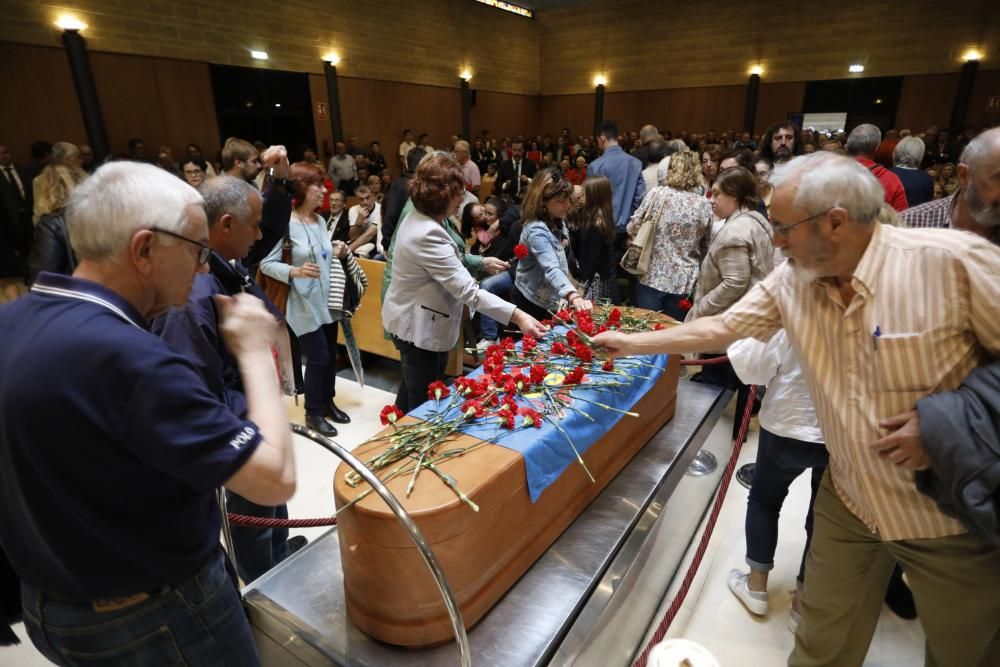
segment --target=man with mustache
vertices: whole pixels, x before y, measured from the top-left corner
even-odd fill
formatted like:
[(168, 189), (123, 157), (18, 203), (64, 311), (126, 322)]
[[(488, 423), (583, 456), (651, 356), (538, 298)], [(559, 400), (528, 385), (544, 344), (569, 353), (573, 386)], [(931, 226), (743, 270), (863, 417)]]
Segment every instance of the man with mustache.
[(1000, 665), (1000, 549), (949, 516), (914, 486), (914, 471), (930, 468), (934, 453), (925, 450), (915, 406), (923, 398), (955, 390), (970, 373), (1000, 354), (1000, 281), (996, 277), (1000, 248), (976, 236), (932, 229), (908, 230), (877, 223), (884, 194), (875, 176), (853, 160), (824, 152), (798, 158), (774, 171), (771, 213), (775, 245), (790, 258), (724, 313), (660, 331), (628, 335), (617, 332), (600, 333), (592, 340), (614, 356), (656, 353), (685, 354), (720, 348), (747, 336), (765, 342), (783, 327), (800, 361), (830, 455), (830, 465), (816, 497), (814, 534), (807, 559), (801, 621), (789, 666), (863, 664), (893, 567), (898, 560), (906, 572), (926, 637), (926, 664)]
[(802, 143), (799, 130), (793, 123), (786, 121), (771, 126), (765, 134), (761, 142), (761, 153), (776, 165), (789, 161), (794, 157), (802, 154)]
[(952, 195), (911, 208), (902, 213), (901, 220), (905, 226), (916, 228), (953, 228), (976, 234), (1000, 244), (1000, 128), (994, 128), (980, 134), (970, 142), (962, 152), (957, 168), (959, 187)]

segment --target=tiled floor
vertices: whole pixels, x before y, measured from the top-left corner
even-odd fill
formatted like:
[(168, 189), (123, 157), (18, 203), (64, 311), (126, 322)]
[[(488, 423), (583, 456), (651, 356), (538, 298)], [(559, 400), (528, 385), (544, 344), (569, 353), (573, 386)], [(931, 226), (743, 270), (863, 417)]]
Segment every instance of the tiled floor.
[[(747, 491), (734, 481), (729, 490), (708, 549), (687, 598), (667, 637), (684, 637), (700, 643), (714, 653), (724, 667), (775, 667), (783, 665), (794, 641), (787, 627), (788, 592), (792, 589), (804, 540), (803, 521), (809, 490), (806, 476), (802, 476), (793, 486), (781, 517), (776, 567), (770, 578), (771, 612), (767, 620), (758, 620), (747, 613), (726, 587), (725, 578), (730, 569), (743, 566), (744, 543), (743, 526)], [(288, 504), (290, 516), (297, 518), (328, 516), (333, 512), (332, 477), (338, 459), (308, 440), (295, 437), (295, 450), (299, 477), (298, 492)], [(338, 380), (338, 405), (352, 416), (352, 424), (341, 426), (338, 443), (353, 447), (378, 430), (378, 411), (395, 396), (375, 386), (390, 387), (395, 370), (389, 364), (363, 389), (342, 375)], [(918, 623), (901, 621), (884, 609), (865, 667), (909, 666), (922, 664), (923, 637)], [(0, 667), (31, 667), (48, 664), (26, 641), (19, 647), (0, 649)], [(732, 424), (732, 406), (714, 430), (710, 438), (727, 438)], [(756, 449), (756, 431), (741, 453), (741, 461), (753, 461)], [(302, 406), (289, 401), (290, 419), (302, 422)], [(324, 532), (325, 528), (292, 530), (312, 538)], [(667, 591), (664, 606), (673, 598), (673, 591)], [(23, 626), (17, 626), (18, 633), (24, 638)], [(648, 591), (659, 597), (663, 591)]]

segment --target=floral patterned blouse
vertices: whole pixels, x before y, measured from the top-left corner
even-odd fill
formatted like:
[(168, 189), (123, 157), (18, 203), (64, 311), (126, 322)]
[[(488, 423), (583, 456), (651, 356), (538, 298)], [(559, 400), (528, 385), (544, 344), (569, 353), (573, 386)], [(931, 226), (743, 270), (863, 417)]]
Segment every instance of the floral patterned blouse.
[(693, 290), (698, 277), (700, 264), (707, 251), (712, 227), (713, 214), (710, 201), (702, 195), (681, 191), (665, 186), (659, 186), (648, 192), (627, 225), (627, 232), (634, 237), (644, 221), (655, 225), (649, 272), (639, 278), (639, 283), (665, 293), (687, 295)]

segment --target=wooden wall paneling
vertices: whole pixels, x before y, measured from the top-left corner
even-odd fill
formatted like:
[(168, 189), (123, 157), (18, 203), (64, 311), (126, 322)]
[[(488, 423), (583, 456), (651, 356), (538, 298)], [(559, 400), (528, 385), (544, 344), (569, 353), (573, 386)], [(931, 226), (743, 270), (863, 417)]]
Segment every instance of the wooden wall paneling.
[(158, 86), (154, 59), (140, 56), (92, 52), (90, 56), (95, 82), (107, 130), (110, 149), (114, 155), (126, 154), (128, 140), (133, 137), (142, 138), (145, 144), (147, 159), (155, 159), (158, 147), (169, 139)]
[(0, 143), (9, 149), (16, 164), (23, 164), (29, 161), (31, 142), (44, 139), (50, 142), (67, 141), (77, 144), (88, 143), (65, 49), (16, 44), (0, 43), (0, 79), (3, 83), (3, 102), (0, 106)]
[(966, 123), (983, 129), (1000, 126), (1000, 109), (995, 108), (991, 111), (987, 109), (988, 98), (1000, 96), (1000, 70), (978, 71), (975, 81), (966, 118)]
[(157, 97), (162, 113), (164, 139), (152, 148), (156, 150), (161, 142), (173, 147), (175, 158), (179, 160), (185, 155), (187, 143), (196, 143), (201, 147), (203, 156), (211, 160), (222, 147), (213, 93), (209, 65), (204, 63), (166, 59), (155, 59), (154, 64), (158, 93)]
[(913, 75), (904, 77), (897, 109), (895, 129), (910, 129), (915, 134), (919, 134), (932, 125), (944, 127), (949, 123), (960, 76), (957, 72), (952, 74)]
[(569, 127), (571, 136), (575, 139), (579, 135), (587, 136), (593, 134), (594, 106), (594, 94), (588, 94), (542, 96), (540, 103), (539, 126), (543, 135), (547, 133), (557, 136), (563, 127)]
[(478, 91), (476, 105), (471, 110), (471, 132), (473, 137), (480, 136), (484, 129), (488, 129), (494, 137), (514, 136), (519, 133), (535, 135), (540, 131), (540, 112), (541, 100), (540, 96), (503, 93), (488, 91)]
[(763, 134), (771, 124), (788, 119), (788, 113), (796, 113), (802, 110), (805, 93), (806, 82), (794, 82), (770, 83), (762, 82), (759, 91), (757, 109), (755, 119), (755, 126), (752, 131), (755, 134)]
[[(314, 147), (320, 159), (326, 164), (333, 154), (325, 150), (325, 142), (332, 142), (332, 128), (330, 116), (333, 111), (328, 96), (325, 75), (308, 74), (314, 126), (316, 138)], [(326, 104), (327, 118), (320, 118), (318, 111), (317, 103)]]

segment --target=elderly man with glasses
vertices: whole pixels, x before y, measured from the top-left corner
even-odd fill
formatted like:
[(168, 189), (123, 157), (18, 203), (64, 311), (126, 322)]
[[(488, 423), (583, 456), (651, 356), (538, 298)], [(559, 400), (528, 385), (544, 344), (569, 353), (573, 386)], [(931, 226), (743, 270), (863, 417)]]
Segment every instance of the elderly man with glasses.
[(150, 320), (186, 302), (196, 275), (206, 271), (211, 252), (202, 195), (179, 179), (151, 165), (118, 161), (101, 167), (72, 193), (66, 221), (79, 263), (72, 277), (41, 273), (28, 296), (0, 308), (0, 405), (5, 419), (0, 434), (0, 542), (22, 582), (24, 621), (33, 643), (46, 658), (59, 665), (78, 664), (78, 656), (99, 656), (107, 664), (259, 665), (259, 660), (237, 589), (219, 545), (221, 515), (214, 496), (220, 485), (260, 504), (275, 505), (287, 501), (295, 490), (295, 469), (287, 417), (276, 382), (271, 352), (277, 325), (274, 316), (252, 296), (217, 297), (220, 335), (235, 359), (246, 391), (247, 415), (239, 417), (209, 389), (194, 362), (148, 331)]
[(929, 467), (915, 405), (923, 397), (955, 389), (975, 369), (1000, 353), (1000, 282), (996, 277), (1000, 248), (979, 237), (942, 230), (906, 230), (877, 223), (884, 193), (874, 175), (855, 161), (825, 152), (797, 158), (775, 171), (771, 209), (775, 245), (790, 258), (725, 313), (662, 331), (631, 335), (608, 332), (593, 339), (615, 355), (656, 352), (687, 353), (717, 348), (749, 336), (765, 342), (783, 327), (801, 363), (831, 458), (816, 499), (814, 533), (807, 561), (802, 615), (789, 665), (862, 665), (877, 622), (887, 584), (896, 560), (906, 572), (926, 636), (926, 665), (1000, 665), (1000, 550), (940, 510), (935, 501), (916, 490), (913, 471)]

